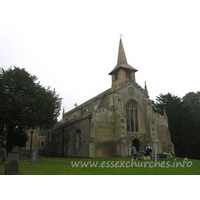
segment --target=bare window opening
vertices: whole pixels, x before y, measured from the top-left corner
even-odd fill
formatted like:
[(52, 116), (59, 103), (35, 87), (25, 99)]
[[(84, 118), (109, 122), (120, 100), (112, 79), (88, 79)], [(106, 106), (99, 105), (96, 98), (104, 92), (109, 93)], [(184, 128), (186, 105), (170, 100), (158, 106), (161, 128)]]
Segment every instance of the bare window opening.
[(131, 72), (127, 71), (126, 72), (126, 78), (130, 79), (131, 77)]
[(115, 81), (118, 80), (118, 71), (115, 75)]
[(44, 141), (41, 141), (41, 147), (45, 146), (44, 145)]

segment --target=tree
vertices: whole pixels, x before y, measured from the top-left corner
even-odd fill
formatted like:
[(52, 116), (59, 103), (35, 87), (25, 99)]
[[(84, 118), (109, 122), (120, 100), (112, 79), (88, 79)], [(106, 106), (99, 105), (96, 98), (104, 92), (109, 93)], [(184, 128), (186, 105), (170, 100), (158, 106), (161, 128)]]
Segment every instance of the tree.
[(197, 125), (200, 125), (200, 92), (194, 93), (195, 92), (190, 92), (186, 94), (183, 98), (184, 105), (188, 106), (193, 114), (194, 114)]
[(179, 97), (173, 95), (169, 93), (165, 95), (161, 94), (156, 98), (156, 103), (153, 103), (153, 107), (154, 111), (159, 112), (157, 113), (163, 114), (165, 108), (168, 118), (169, 125), (169, 129), (171, 133), (171, 138), (175, 148), (175, 152), (177, 156), (188, 157), (198, 157), (197, 153), (195, 148), (198, 146), (197, 141), (200, 142), (198, 138), (198, 140), (194, 140), (194, 138), (198, 136), (196, 127), (195, 116), (189, 106), (185, 105), (183, 100)]
[(183, 101), (185, 106), (189, 107), (191, 113), (194, 117), (193, 126), (195, 127), (195, 131), (193, 131), (190, 133), (190, 137), (189, 140), (191, 144), (191, 148), (193, 148), (193, 155), (197, 155), (194, 157), (200, 159), (200, 131), (199, 133), (200, 127), (200, 92), (195, 93), (193, 92), (189, 92), (183, 97)]
[(6, 135), (4, 129), (4, 114), (3, 110), (5, 99), (3, 93), (3, 87), (4, 89), (1, 77), (1, 74), (0, 76), (0, 148), (3, 147), (3, 142), (6, 138)]
[(40, 82), (36, 82), (37, 78), (35, 75), (33, 76), (23, 69), (17, 67), (13, 67), (15, 68), (10, 68), (6, 71), (2, 69), (0, 71), (0, 94), (2, 95), (1, 102), (1, 113), (0, 117), (2, 121), (0, 125), (0, 134), (2, 134), (5, 130), (7, 134), (6, 150), (10, 151), (13, 145), (17, 145), (22, 146), (22, 142), (27, 140), (27, 137), (24, 130), (30, 129), (34, 129), (39, 127), (49, 129), (53, 127), (57, 121), (57, 118), (59, 115), (61, 104), (61, 98), (56, 94), (55, 89), (53, 90), (49, 87), (45, 88), (40, 85)]

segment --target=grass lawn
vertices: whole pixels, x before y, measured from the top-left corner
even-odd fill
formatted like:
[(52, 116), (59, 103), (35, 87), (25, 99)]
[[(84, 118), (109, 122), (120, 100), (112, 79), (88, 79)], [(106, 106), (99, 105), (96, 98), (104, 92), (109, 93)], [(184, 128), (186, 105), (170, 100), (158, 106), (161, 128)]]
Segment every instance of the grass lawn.
[[(80, 158), (63, 158), (51, 157), (39, 156), (39, 164), (30, 164), (30, 155), (28, 155), (27, 158), (21, 158), (19, 161), (19, 175), (196, 175), (200, 174), (200, 160), (188, 159), (184, 165), (184, 167), (176, 166), (179, 161), (183, 166), (183, 158), (177, 158), (165, 159), (159, 160), (160, 167), (158, 163), (156, 167), (154, 167), (155, 162), (153, 160), (151, 163), (147, 163), (147, 161), (141, 161), (133, 160), (132, 163), (135, 162), (137, 166), (133, 165), (131, 166), (131, 162), (132, 158), (98, 158), (94, 159)], [(97, 165), (97, 167), (81, 167), (79, 164), (79, 167), (72, 167), (71, 161), (79, 163), (78, 161), (86, 162), (90, 161)], [(4, 165), (0, 165), (0, 175), (4, 175)], [(139, 161), (139, 166), (137, 165)], [(161, 165), (162, 161), (164, 163)]]

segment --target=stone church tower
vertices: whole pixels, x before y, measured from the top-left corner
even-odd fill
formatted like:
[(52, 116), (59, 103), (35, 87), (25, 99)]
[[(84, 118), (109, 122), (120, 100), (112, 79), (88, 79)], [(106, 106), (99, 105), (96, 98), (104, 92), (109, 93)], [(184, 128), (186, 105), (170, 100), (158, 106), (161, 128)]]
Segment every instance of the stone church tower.
[(117, 65), (109, 74), (112, 80), (112, 84), (111, 88), (69, 111), (70, 112), (63, 113), (63, 118), (53, 129), (48, 135), (47, 144), (47, 149), (48, 155), (68, 157), (118, 157), (131, 156), (131, 148), (134, 144), (138, 152), (144, 150), (147, 144), (153, 147), (153, 151), (157, 151), (157, 153), (166, 152), (173, 152), (174, 148), (168, 128), (168, 122), (166, 113), (162, 115), (155, 113), (152, 109), (152, 104), (149, 98), (147, 88), (145, 83), (145, 88), (140, 87), (136, 82), (135, 74), (138, 70), (129, 65), (127, 61), (123, 45), (120, 38), (119, 47)]

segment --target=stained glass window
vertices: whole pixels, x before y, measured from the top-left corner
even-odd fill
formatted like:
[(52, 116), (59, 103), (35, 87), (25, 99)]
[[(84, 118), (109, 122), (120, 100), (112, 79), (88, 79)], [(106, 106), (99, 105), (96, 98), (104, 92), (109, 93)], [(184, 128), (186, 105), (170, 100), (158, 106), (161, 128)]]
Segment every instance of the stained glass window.
[(129, 101), (126, 105), (126, 115), (127, 131), (130, 132), (139, 132), (138, 116), (138, 108), (137, 103), (133, 100)]

